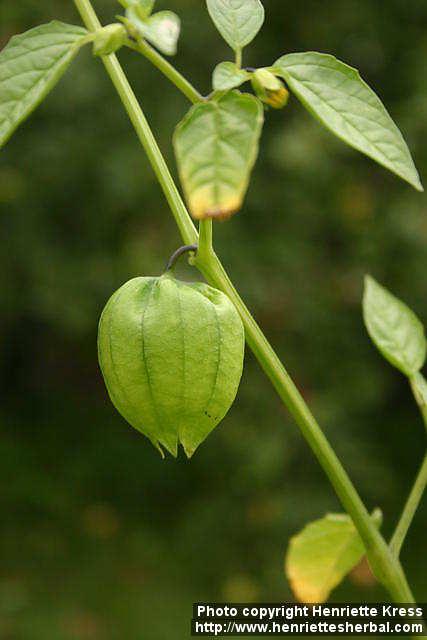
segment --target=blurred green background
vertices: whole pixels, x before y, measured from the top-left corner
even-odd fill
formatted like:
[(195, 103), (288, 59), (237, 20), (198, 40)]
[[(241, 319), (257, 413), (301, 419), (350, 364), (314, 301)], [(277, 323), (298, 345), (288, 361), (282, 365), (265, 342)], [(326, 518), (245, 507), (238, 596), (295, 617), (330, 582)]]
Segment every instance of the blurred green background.
[[(150, 443), (126, 425), (108, 401), (96, 361), (96, 322), (107, 298), (121, 283), (138, 274), (158, 274), (181, 241), (164, 199), (102, 65), (85, 49), (51, 96), (3, 149), (0, 156), (1, 294), (0, 579), (0, 639), (5, 640), (155, 640), (188, 638), (192, 601), (290, 600), (291, 596), (281, 568), (288, 538), (309, 521), (341, 506), (295, 426), (249, 352), (238, 399), (225, 420), (190, 461), (161, 460)], [(243, 212), (215, 229), (217, 250), (245, 299), (298, 383), (368, 505), (384, 509), (384, 531), (391, 532), (423, 453), (425, 433), (403, 376), (390, 368), (370, 344), (363, 326), (360, 305), (363, 274), (369, 272), (409, 303), (427, 323), (427, 198), (331, 137), (293, 99), (285, 111), (268, 113), (260, 157)], [(266, 0), (266, 27), (245, 55), (245, 65), (268, 65), (285, 52), (312, 49), (332, 53), (360, 69), (364, 78), (376, 89), (406, 136), (425, 183), (427, 172), (427, 3), (423, 0), (343, 0), (292, 2)], [(177, 64), (203, 92), (209, 92), (211, 70), (232, 54), (216, 32), (201, 0), (158, 0), (158, 7), (176, 10), (184, 23)], [(120, 55), (169, 161), (173, 164), (170, 139), (173, 129), (188, 107), (184, 98), (138, 55), (126, 51)], [(0, 41), (53, 17), (79, 24), (72, 0), (2, 0), (0, 7)], [(423, 504), (402, 554), (418, 600), (427, 601), (426, 546), (427, 504)], [(377, 600), (386, 597), (363, 567), (332, 594), (334, 600)], [(114, 0), (98, 0), (94, 5), (108, 22), (120, 8)], [(195, 277), (183, 262), (180, 268), (182, 277)]]

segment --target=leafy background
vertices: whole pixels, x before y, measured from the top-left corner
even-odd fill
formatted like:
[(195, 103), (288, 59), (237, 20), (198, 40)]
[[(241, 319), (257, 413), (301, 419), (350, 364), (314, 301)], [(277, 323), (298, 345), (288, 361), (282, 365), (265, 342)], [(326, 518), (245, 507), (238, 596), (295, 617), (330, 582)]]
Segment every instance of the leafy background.
[[(99, 61), (85, 51), (50, 98), (0, 154), (1, 304), (0, 571), (0, 637), (5, 640), (93, 640), (187, 638), (193, 600), (288, 600), (291, 596), (281, 570), (287, 539), (309, 520), (340, 509), (336, 498), (296, 428), (249, 353), (237, 403), (190, 464), (184, 460), (162, 462), (153, 448), (121, 420), (108, 403), (96, 362), (96, 324), (109, 293), (134, 274), (159, 274), (169, 254), (180, 244), (177, 231), (151, 171)], [(217, 247), (244, 297), (296, 379), (370, 508), (382, 506), (387, 533), (396, 520), (424, 446), (425, 435), (403, 377), (387, 365), (372, 347), (363, 327), (360, 304), (363, 273), (369, 272), (407, 302), (427, 321), (426, 283), (427, 235), (426, 198), (325, 133), (293, 99), (285, 112), (270, 112), (257, 169), (243, 212), (215, 230)], [(405, 134), (426, 183), (427, 83), (424, 61), (427, 54), (427, 4), (422, 0), (339, 0), (286, 3), (269, 0), (265, 28), (245, 57), (246, 65), (268, 64), (284, 52), (310, 49), (333, 53), (356, 67), (378, 91)], [(159, 1), (157, 6), (178, 11), (184, 23), (177, 64), (206, 93), (213, 67), (231, 54), (215, 31), (201, 0)], [(170, 140), (174, 125), (188, 109), (185, 100), (134, 53), (120, 54), (169, 160), (173, 162)], [(54, 17), (79, 23), (71, 1), (1, 2), (0, 37), (2, 44), (13, 34)], [(423, 504), (402, 555), (419, 601), (427, 600), (425, 569), (427, 509)], [(333, 595), (334, 600), (377, 600), (385, 597), (362, 565)], [(96, 7), (109, 22), (119, 6), (112, 0), (97, 0)], [(183, 265), (182, 276), (192, 278), (192, 272)]]

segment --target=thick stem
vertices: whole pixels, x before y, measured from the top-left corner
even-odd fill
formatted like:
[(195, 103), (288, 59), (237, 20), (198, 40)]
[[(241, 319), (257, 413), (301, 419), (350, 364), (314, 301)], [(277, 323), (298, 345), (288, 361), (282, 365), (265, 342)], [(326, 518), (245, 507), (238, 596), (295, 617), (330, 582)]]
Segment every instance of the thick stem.
[(183, 75), (179, 73), (175, 67), (152, 47), (141, 38), (136, 41), (131, 40), (127, 41), (127, 46), (132, 49), (142, 54), (188, 98), (190, 102), (195, 103), (202, 102), (204, 98)]
[[(287, 372), (233, 286), (216, 255), (212, 253), (206, 261), (199, 258), (197, 265), (209, 282), (226, 293), (234, 303), (240, 314), (245, 327), (248, 343), (278, 393), (294, 417), (307, 441), (329, 478), (346, 511), (350, 514), (366, 548), (371, 565), (376, 575), (396, 602), (414, 602), (413, 597), (400, 564), (392, 555), (385, 541), (376, 528), (352, 483), (319, 426)], [(103, 57), (104, 64), (117, 90), (139, 138), (147, 154), (171, 208), (184, 241), (188, 244), (197, 243), (197, 233), (172, 178), (145, 117), (117, 59), (114, 55)], [(96, 30), (100, 25), (89, 0), (73, 0), (89, 30)]]
[(427, 454), (426, 454), (412, 489), (408, 498), (401, 516), (395, 531), (390, 542), (390, 548), (393, 554), (397, 557), (399, 556), (402, 546), (426, 488), (427, 484)]

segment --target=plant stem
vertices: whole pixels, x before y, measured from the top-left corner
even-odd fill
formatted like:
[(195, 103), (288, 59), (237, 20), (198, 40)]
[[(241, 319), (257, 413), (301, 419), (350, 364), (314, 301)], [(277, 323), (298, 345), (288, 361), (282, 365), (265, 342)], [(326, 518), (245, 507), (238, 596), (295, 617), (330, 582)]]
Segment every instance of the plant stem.
[(218, 258), (214, 254), (214, 258), (209, 266), (197, 265), (209, 282), (227, 294), (236, 307), (243, 320), (247, 342), (265, 373), (272, 383), (278, 394), (296, 421), (303, 435), (328, 477), (345, 510), (349, 513), (364, 543), (371, 566), (377, 578), (388, 590), (396, 602), (413, 602), (414, 599), (400, 565), (393, 557), (385, 541), (377, 529), (346, 472), (324, 434), (288, 373), (235, 289)]
[[(427, 485), (427, 452), (424, 459), (407, 500), (389, 545), (394, 556), (398, 559), (402, 547)], [(423, 375), (419, 372), (409, 378), (410, 385), (416, 402), (419, 408), (425, 426), (427, 429), (427, 383)]]
[(238, 48), (235, 53), (235, 63), (237, 67), (238, 68), (240, 69), (242, 65), (242, 49), (240, 48)]
[(390, 548), (393, 554), (397, 557), (399, 556), (402, 546), (419, 505), (425, 489), (427, 485), (427, 454), (426, 454), (417, 476), (414, 484), (406, 503), (394, 533), (390, 542)]
[[(209, 282), (226, 293), (233, 302), (240, 314), (245, 327), (247, 342), (281, 398), (295, 419), (308, 443), (330, 480), (345, 509), (350, 515), (364, 543), (370, 563), (377, 577), (396, 602), (415, 602), (402, 568), (397, 559), (393, 557), (385, 541), (378, 531), (347, 474), (298, 390), (276, 354), (236, 291), (214, 251), (207, 256), (196, 256), (196, 264)], [(102, 57), (106, 68), (141, 141), (171, 208), (185, 244), (194, 244), (198, 237), (196, 231), (139, 104), (115, 55)], [(88, 30), (95, 30), (101, 26), (89, 0), (73, 0)], [(202, 223), (201, 233), (209, 237), (209, 226)]]
[(181, 256), (187, 253), (191, 253), (196, 254), (198, 247), (197, 243), (192, 245), (188, 245), (182, 246), (175, 251), (170, 258), (166, 266), (165, 272), (173, 270), (177, 262)]
[(142, 54), (164, 75), (194, 104), (202, 101), (205, 99), (182, 74), (167, 60), (145, 41), (140, 38), (136, 41), (130, 40), (127, 41), (126, 46)]
[(212, 219), (205, 219), (200, 221), (199, 226), (199, 244), (198, 251), (196, 256), (195, 265), (204, 264), (209, 263), (209, 262), (214, 254), (213, 247), (213, 226)]
[[(115, 55), (102, 56), (102, 60), (126, 110), (157, 177), (171, 209), (180, 232), (186, 244), (195, 244), (198, 240), (197, 231), (182, 200), (164, 159), (138, 101)], [(99, 29), (101, 25), (95, 13), (89, 0), (73, 0), (87, 28), (92, 31)]]

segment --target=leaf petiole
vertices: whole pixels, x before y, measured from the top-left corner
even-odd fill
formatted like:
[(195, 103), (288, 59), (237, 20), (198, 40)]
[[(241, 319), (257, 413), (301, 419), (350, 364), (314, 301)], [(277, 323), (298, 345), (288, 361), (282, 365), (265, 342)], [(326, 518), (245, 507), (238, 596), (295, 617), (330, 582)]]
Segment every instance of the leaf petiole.
[(213, 224), (212, 219), (202, 219), (199, 224), (199, 238), (198, 251), (196, 256), (195, 265), (201, 268), (203, 264), (208, 264), (214, 253), (213, 246)]
[(426, 454), (402, 513), (397, 526), (390, 542), (390, 548), (394, 556), (397, 558), (400, 554), (401, 549), (421, 500), (425, 489), (427, 485), (427, 454)]
[(174, 66), (152, 47), (142, 38), (133, 39), (129, 38), (124, 44), (129, 48), (141, 54), (146, 58), (165, 76), (194, 104), (206, 100), (193, 86)]

